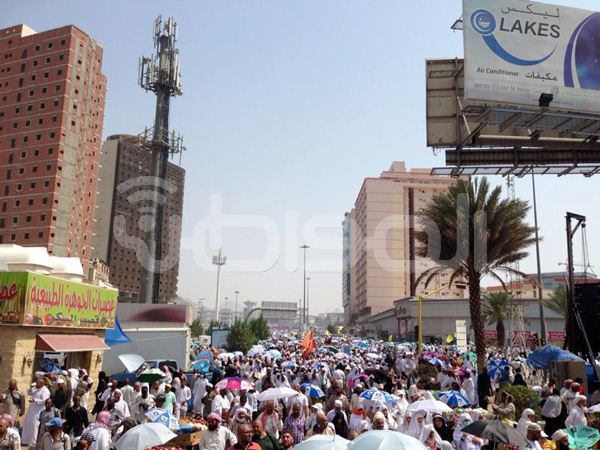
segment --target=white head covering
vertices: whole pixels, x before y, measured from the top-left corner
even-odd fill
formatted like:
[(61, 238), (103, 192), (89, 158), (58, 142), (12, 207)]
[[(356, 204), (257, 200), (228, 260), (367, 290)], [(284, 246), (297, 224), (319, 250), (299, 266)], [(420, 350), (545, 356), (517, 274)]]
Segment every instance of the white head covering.
[(517, 426), (517, 430), (523, 434), (525, 437), (527, 434), (527, 427), (531, 421), (528, 416), (536, 413), (532, 410), (533, 409), (527, 408), (522, 413), (521, 417), (518, 422)]
[[(433, 424), (428, 424), (423, 427), (419, 440), (424, 444), (428, 446), (432, 446), (435, 442), (440, 443), (441, 439), (438, 433), (437, 433)], [(433, 431), (433, 435), (431, 438), (430, 435)]]
[(473, 422), (472, 418), (469, 413), (464, 412), (466, 413), (462, 413), (460, 417), (457, 425), (455, 430), (453, 434), (453, 439), (455, 443), (459, 442), (462, 436), (462, 429), (469, 425)]
[[(427, 412), (423, 411), (418, 411), (413, 414), (410, 424), (406, 433), (407, 434), (419, 440), (419, 438), (424, 427), (426, 423)], [(419, 424), (419, 417), (423, 418), (422, 424)]]

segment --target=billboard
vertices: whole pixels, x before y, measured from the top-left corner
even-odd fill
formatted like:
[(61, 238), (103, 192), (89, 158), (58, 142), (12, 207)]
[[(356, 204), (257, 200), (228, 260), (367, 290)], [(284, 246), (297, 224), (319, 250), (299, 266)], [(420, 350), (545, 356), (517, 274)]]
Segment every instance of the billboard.
[(600, 113), (600, 46), (596, 45), (600, 38), (600, 13), (580, 9), (520, 0), (464, 0), (463, 7), (465, 62), (465, 87), (467, 100), (530, 106), (547, 106), (551, 108), (593, 113)]
[(91, 328), (114, 328), (117, 305), (118, 291), (31, 272), (0, 272), (0, 324), (7, 324), (62, 327)]
[(173, 323), (186, 324), (188, 305), (159, 304), (120, 303), (118, 309), (118, 315), (120, 323), (137, 322), (148, 322)]

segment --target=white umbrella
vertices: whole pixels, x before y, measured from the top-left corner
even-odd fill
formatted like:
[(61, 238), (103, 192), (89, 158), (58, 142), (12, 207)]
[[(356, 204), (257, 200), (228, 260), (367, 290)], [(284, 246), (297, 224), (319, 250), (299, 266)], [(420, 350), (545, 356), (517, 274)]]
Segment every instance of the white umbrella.
[(367, 353), (365, 356), (373, 359), (377, 359), (381, 358), (381, 355), (374, 353)]
[(347, 450), (428, 450), (419, 440), (405, 434), (389, 430), (374, 430), (362, 434), (355, 439), (348, 445)]
[(340, 359), (349, 358), (349, 355), (345, 353), (341, 352), (337, 353), (333, 356), (337, 359)]
[(252, 357), (256, 356), (257, 355), (263, 355), (267, 352), (266, 351), (263, 346), (254, 346), (248, 351), (247, 356)]
[(167, 428), (167, 427), (160, 423), (146, 423), (134, 427), (127, 431), (115, 444), (116, 450), (143, 450), (152, 447), (162, 445), (178, 436)]
[(285, 387), (281, 387), (277, 388), (270, 388), (258, 394), (256, 398), (259, 401), (275, 400), (283, 398), (287, 398), (298, 394), (298, 392), (293, 389)]
[(220, 359), (228, 359), (233, 358), (236, 356), (232, 353), (222, 353), (218, 355), (219, 360)]
[(588, 409), (587, 411), (592, 413), (596, 414), (600, 413), (600, 404), (597, 404), (589, 408)]
[(350, 441), (339, 436), (319, 435), (315, 435), (295, 446), (293, 450), (346, 450)]
[(437, 413), (441, 414), (444, 412), (449, 412), (454, 411), (449, 406), (442, 402), (434, 399), (428, 399), (424, 400), (418, 401), (409, 405), (406, 411), (414, 412), (419, 411), (425, 411), (433, 413)]

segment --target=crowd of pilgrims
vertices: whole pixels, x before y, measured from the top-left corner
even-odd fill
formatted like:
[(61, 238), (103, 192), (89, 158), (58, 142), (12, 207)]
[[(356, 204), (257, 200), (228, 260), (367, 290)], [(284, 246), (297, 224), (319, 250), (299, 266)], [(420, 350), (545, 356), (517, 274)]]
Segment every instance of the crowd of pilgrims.
[[(146, 412), (154, 408), (166, 409), (178, 417), (203, 417), (208, 425), (199, 444), (200, 450), (224, 450), (230, 448), (249, 450), (288, 450), (314, 435), (335, 435), (350, 440), (371, 430), (391, 430), (417, 438), (430, 450), (486, 450), (491, 443), (461, 431), (475, 421), (494, 418), (513, 424), (523, 435), (532, 449), (568, 449), (566, 428), (576, 425), (597, 425), (586, 406), (600, 403), (600, 391), (593, 392), (589, 400), (583, 393), (581, 380), (566, 380), (562, 387), (525, 364), (524, 358), (511, 356), (495, 351), (489, 352), (489, 360), (503, 358), (511, 364), (491, 377), (485, 370), (477, 373), (474, 362), (467, 353), (445, 346), (435, 347), (435, 377), (419, 379), (417, 366), (427, 360), (418, 357), (410, 346), (398, 348), (383, 342), (372, 341), (369, 349), (357, 347), (346, 354), (316, 351), (307, 356), (297, 342), (279, 341), (270, 345), (280, 351), (281, 359), (260, 353), (219, 358), (216, 349), (208, 373), (195, 371), (191, 376), (162, 367), (166, 376), (151, 385), (137, 382), (120, 386), (101, 372), (97, 381), (90, 378), (85, 370), (72, 368), (58, 374), (37, 372), (34, 383), (24, 391), (11, 379), (1, 396), (3, 414), (0, 420), (0, 450), (19, 450), (21, 446), (43, 450), (110, 450), (123, 434), (136, 425), (147, 421)], [(469, 406), (446, 413), (436, 413), (408, 408), (413, 402), (434, 398), (432, 391), (456, 391), (468, 399)], [(541, 409), (537, 418), (534, 410), (526, 408), (518, 418), (511, 394), (501, 390), (506, 385), (525, 385), (541, 395)], [(252, 383), (252, 389), (234, 391), (214, 388), (219, 381), (229, 377), (240, 377)], [(259, 394), (271, 388), (290, 388), (295, 394), (272, 400), (258, 401)], [(391, 394), (393, 402), (368, 400), (362, 394), (370, 389), (377, 389)], [(322, 398), (313, 397), (303, 387), (307, 382), (323, 391)], [(91, 396), (95, 397), (94, 407), (88, 411)], [(25, 397), (30, 399), (25, 410)]]

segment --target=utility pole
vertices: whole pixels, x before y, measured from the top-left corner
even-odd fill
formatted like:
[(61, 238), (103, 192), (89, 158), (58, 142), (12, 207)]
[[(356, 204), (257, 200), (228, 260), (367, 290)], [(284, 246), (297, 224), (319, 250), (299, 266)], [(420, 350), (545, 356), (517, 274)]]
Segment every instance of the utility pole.
[(213, 256), (212, 264), (217, 266), (217, 282), (216, 291), (215, 314), (215, 319), (218, 323), (219, 319), (219, 301), (220, 281), (220, 277), (221, 267), (226, 264), (227, 257), (222, 255), (222, 249), (219, 249), (218, 255)]
[(537, 208), (536, 196), (535, 177), (534, 170), (532, 170), (533, 203), (536, 246), (537, 269), (538, 287), (538, 295), (540, 319), (540, 326), (541, 344), (546, 345), (546, 325), (543, 304), (543, 292), (541, 268), (539, 237), (538, 225)]
[(305, 244), (299, 247), (303, 250), (303, 317), (303, 322), (307, 327), (308, 325), (307, 305), (306, 300), (306, 250), (311, 247)]
[(235, 315), (235, 320), (237, 320), (238, 312), (238, 300), (239, 292), (237, 289), (235, 292), (236, 298)]
[(140, 299), (142, 303), (158, 303), (159, 297), (162, 249), (162, 231), (164, 195), (160, 190), (165, 190), (167, 162), (170, 154), (181, 153), (184, 149), (181, 136), (176, 136), (174, 132), (169, 133), (170, 98), (183, 93), (180, 82), (178, 51), (175, 47), (177, 39), (177, 24), (170, 17), (164, 25), (159, 15), (154, 24), (154, 43), (157, 53), (156, 58), (153, 54), (148, 58), (140, 58), (138, 76), (138, 81), (141, 87), (156, 94), (156, 106), (152, 140), (150, 144), (152, 185), (147, 188), (152, 192), (147, 200), (145, 215), (146, 222), (143, 228), (147, 249), (142, 262), (142, 273)]
[(309, 283), (311, 279), (312, 278), (308, 277), (306, 279), (306, 306), (307, 310), (306, 315), (307, 325), (309, 325), (309, 311), (308, 313), (309, 307), (309, 289), (310, 283)]

